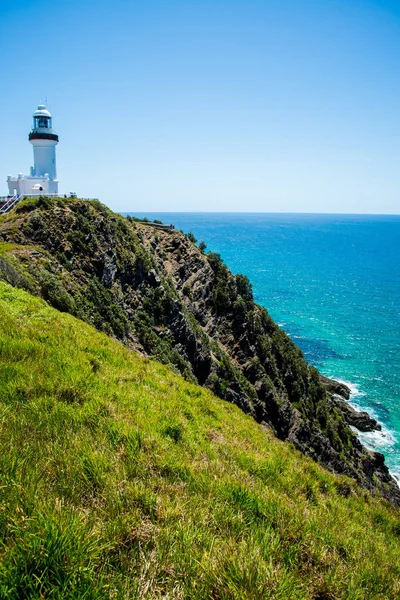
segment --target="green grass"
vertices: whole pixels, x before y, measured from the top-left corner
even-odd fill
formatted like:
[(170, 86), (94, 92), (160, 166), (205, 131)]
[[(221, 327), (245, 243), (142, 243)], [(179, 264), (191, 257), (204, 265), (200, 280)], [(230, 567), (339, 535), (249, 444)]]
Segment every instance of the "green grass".
[(400, 594), (400, 515), (397, 509), (359, 489), (352, 480), (331, 475), (289, 445), (279, 441), (234, 406), (183, 380), (164, 365), (142, 358), (68, 314), (62, 314), (23, 291), (0, 282), (0, 598), (80, 598), (259, 599), (330, 600), (398, 599)]

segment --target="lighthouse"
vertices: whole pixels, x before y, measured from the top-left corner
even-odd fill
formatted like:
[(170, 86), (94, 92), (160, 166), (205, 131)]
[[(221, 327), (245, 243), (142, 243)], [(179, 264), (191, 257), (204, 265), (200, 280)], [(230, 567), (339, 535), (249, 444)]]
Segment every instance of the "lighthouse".
[(52, 116), (47, 108), (44, 104), (40, 104), (33, 115), (33, 126), (29, 136), (29, 140), (33, 147), (34, 159), (34, 165), (31, 167), (29, 176), (25, 176), (20, 172), (17, 177), (8, 175), (7, 180), (10, 195), (31, 195), (44, 194), (49, 195), (58, 194), (58, 182), (56, 172), (56, 146), (59, 140), (57, 133), (54, 130), (52, 124)]
[[(44, 177), (48, 175), (50, 181), (58, 186), (56, 175), (56, 146), (59, 140), (58, 136), (54, 131), (52, 127), (52, 117), (50, 113), (44, 105), (39, 105), (37, 110), (33, 113), (33, 128), (29, 135), (29, 140), (33, 147), (34, 155), (34, 165), (31, 169), (31, 176), (38, 177)], [(57, 193), (57, 189), (52, 193)]]

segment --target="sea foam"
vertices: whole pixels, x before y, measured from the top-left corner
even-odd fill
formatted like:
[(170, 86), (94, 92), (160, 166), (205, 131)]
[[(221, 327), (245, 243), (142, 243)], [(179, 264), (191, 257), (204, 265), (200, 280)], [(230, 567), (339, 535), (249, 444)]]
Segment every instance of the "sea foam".
[[(387, 455), (390, 454), (390, 449), (395, 446), (398, 441), (393, 431), (380, 422), (377, 414), (372, 408), (364, 404), (360, 399), (364, 398), (368, 395), (363, 391), (354, 383), (339, 379), (335, 380), (345, 385), (350, 389), (350, 396), (348, 403), (354, 408), (359, 411), (366, 411), (372, 417), (376, 419), (381, 426), (381, 431), (360, 432), (357, 428), (351, 426), (352, 431), (356, 434), (364, 446), (373, 451), (383, 452)], [(400, 468), (390, 469), (391, 474), (400, 485)]]

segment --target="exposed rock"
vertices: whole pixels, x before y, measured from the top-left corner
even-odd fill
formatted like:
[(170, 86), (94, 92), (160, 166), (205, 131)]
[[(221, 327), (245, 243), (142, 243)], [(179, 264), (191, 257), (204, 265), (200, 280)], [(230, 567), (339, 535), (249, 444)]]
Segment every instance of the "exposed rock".
[(117, 272), (117, 267), (115, 263), (115, 255), (110, 256), (112, 257), (106, 256), (104, 266), (103, 273), (101, 279), (102, 284), (107, 288), (111, 288), (113, 284), (115, 276)]
[(332, 399), (333, 404), (340, 410), (348, 424), (355, 427), (362, 432), (377, 431), (381, 431), (381, 425), (365, 411), (360, 412), (355, 409), (342, 398), (333, 394)]
[(161, 281), (155, 269), (151, 269), (149, 272), (149, 276), (148, 277), (150, 285), (154, 286), (155, 287), (160, 286), (161, 282)]
[(381, 431), (381, 425), (365, 411), (358, 411), (347, 402), (350, 398), (351, 392), (350, 388), (341, 382), (326, 378), (320, 374), (320, 381), (328, 391), (331, 404), (333, 408), (339, 409), (347, 423), (362, 432), (377, 431)]
[(326, 388), (330, 394), (335, 394), (349, 400), (351, 392), (350, 388), (343, 383), (338, 381), (327, 378), (320, 374), (320, 381)]

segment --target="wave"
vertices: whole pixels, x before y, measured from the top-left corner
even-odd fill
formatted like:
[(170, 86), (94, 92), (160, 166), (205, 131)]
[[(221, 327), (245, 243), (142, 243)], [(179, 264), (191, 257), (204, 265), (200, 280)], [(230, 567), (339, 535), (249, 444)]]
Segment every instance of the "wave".
[(352, 429), (357, 435), (362, 443), (370, 449), (380, 451), (391, 447), (395, 445), (397, 440), (393, 432), (382, 424), (381, 423), (382, 431), (360, 432), (355, 428), (352, 427)]
[[(350, 397), (348, 401), (351, 406), (359, 411), (365, 411), (377, 421), (381, 426), (381, 431), (361, 432), (356, 427), (351, 427), (352, 431), (356, 434), (364, 446), (373, 451), (384, 452), (387, 465), (390, 461), (390, 449), (395, 446), (398, 441), (394, 432), (383, 424), (380, 420), (374, 409), (365, 404), (361, 399), (366, 397), (367, 393), (361, 390), (358, 385), (348, 381), (332, 377), (335, 380), (347, 386), (350, 390)], [(400, 465), (395, 464), (391, 464), (389, 469), (390, 473), (398, 483), (400, 488)]]
[[(349, 404), (358, 411), (365, 411), (372, 417), (380, 424), (382, 428), (382, 432), (371, 432), (374, 434), (378, 434), (386, 432), (385, 436), (388, 441), (388, 445), (392, 445), (396, 442), (396, 438), (393, 432), (383, 424), (380, 418), (375, 409), (364, 402), (360, 399), (367, 397), (367, 393), (361, 390), (360, 389), (357, 384), (340, 379), (335, 380), (345, 385), (350, 389), (350, 397), (348, 401)], [(394, 441), (389, 443), (389, 439), (393, 439)]]
[(348, 381), (336, 378), (333, 378), (337, 381), (347, 386), (350, 390), (350, 399), (349, 401), (352, 405), (352, 402), (351, 402), (354, 398), (358, 398), (365, 397), (367, 394), (363, 391), (359, 389), (358, 385)]

